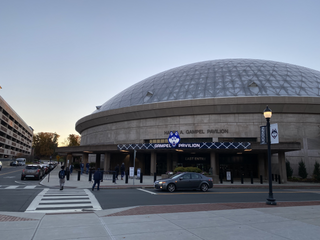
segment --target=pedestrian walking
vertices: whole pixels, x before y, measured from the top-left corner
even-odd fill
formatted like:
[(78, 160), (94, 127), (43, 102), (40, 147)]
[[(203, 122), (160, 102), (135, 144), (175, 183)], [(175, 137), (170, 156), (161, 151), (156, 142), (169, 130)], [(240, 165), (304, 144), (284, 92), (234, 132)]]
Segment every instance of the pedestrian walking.
[(90, 165), (88, 161), (86, 164), (86, 174), (90, 173), (89, 172), (89, 169)]
[(66, 173), (64, 169), (64, 166), (61, 166), (61, 170), (59, 172), (59, 176), (60, 190), (63, 190), (65, 181), (65, 177)]
[(70, 172), (71, 175), (73, 170), (73, 165), (71, 164), (69, 168)]
[(80, 167), (81, 171), (81, 176), (83, 173), (84, 169), (84, 165), (81, 161)]
[(115, 172), (115, 176), (118, 181), (119, 169), (119, 165), (118, 163), (114, 170)]
[(125, 166), (123, 162), (120, 168), (121, 175), (121, 179), (122, 181), (125, 173)]
[(102, 179), (103, 175), (101, 171), (100, 172), (100, 168), (98, 168), (97, 171), (96, 170), (93, 177), (94, 183), (92, 187), (92, 190), (93, 192), (96, 185), (97, 183), (97, 190), (99, 191), (100, 186), (100, 182)]

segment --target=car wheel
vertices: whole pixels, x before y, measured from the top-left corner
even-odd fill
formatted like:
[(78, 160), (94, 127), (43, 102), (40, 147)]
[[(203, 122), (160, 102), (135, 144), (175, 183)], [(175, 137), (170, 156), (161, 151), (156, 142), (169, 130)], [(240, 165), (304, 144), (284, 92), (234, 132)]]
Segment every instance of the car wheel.
[(176, 190), (176, 186), (172, 183), (168, 185), (167, 190), (170, 192), (174, 192)]
[(204, 183), (203, 184), (202, 183), (200, 187), (201, 191), (205, 192), (208, 191), (208, 185)]

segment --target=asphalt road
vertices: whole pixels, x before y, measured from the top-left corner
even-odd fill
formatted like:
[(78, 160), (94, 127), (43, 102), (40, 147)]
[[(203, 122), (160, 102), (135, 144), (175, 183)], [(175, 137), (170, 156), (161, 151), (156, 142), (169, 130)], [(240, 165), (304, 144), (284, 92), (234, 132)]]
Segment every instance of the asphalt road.
[[(93, 192), (103, 209), (150, 205), (166, 205), (185, 204), (208, 203), (223, 203), (246, 202), (265, 202), (268, 195), (268, 189), (212, 189), (207, 192), (193, 191), (180, 191), (172, 193), (158, 191), (152, 189), (148, 190), (126, 189), (101, 189), (103, 190)], [(283, 201), (309, 201), (320, 200), (320, 191), (299, 189), (291, 190), (278, 190), (274, 191), (274, 197), (278, 202)]]
[(21, 180), (21, 173), (25, 166), (3, 166), (2, 170), (0, 172), (0, 186), (20, 185), (37, 185), (42, 180), (30, 179), (22, 181)]
[[(247, 202), (265, 202), (268, 195), (268, 189), (248, 189), (224, 188), (211, 189), (207, 192), (195, 191), (179, 191), (172, 193), (165, 192), (153, 189), (137, 189), (102, 189), (92, 192), (100, 204), (102, 209), (106, 209), (150, 205), (164, 205), (187, 204), (210, 203), (224, 203)], [(29, 179), (21, 182), (20, 177), (23, 166), (13, 167), (8, 166), (0, 171), (0, 211), (24, 212), (33, 200), (45, 187), (40, 185), (38, 180)], [(287, 201), (320, 201), (320, 190), (314, 189), (277, 189), (273, 191), (276, 202)], [(13, 186), (11, 190), (8, 187)], [(68, 190), (66, 188), (64, 192)]]

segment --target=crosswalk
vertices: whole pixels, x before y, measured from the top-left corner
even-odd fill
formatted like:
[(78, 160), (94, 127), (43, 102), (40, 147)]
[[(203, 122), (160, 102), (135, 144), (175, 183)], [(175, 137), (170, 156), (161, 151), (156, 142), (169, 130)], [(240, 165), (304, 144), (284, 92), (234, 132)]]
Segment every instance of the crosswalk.
[(101, 206), (93, 194), (87, 189), (66, 189), (62, 191), (58, 189), (50, 189), (46, 188), (38, 194), (26, 210), (25, 212), (30, 212), (53, 213), (78, 212), (91, 211), (98, 210), (102, 210)]
[(0, 185), (0, 189), (28, 189), (43, 188), (43, 186), (41, 185), (8, 185), (10, 186), (6, 185)]

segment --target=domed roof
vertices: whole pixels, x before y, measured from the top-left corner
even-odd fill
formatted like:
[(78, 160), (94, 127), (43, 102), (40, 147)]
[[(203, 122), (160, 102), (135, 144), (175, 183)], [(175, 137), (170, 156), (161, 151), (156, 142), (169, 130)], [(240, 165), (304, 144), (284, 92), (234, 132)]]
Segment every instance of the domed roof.
[(95, 113), (108, 110), (139, 105), (169, 101), (199, 99), (228, 97), (271, 96), (295, 96), (320, 97), (320, 72), (315, 70), (295, 65), (272, 61), (251, 59), (225, 59), (200, 62), (186, 65), (171, 69), (152, 76), (133, 85), (116, 95), (101, 106), (98, 106)]

